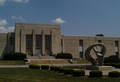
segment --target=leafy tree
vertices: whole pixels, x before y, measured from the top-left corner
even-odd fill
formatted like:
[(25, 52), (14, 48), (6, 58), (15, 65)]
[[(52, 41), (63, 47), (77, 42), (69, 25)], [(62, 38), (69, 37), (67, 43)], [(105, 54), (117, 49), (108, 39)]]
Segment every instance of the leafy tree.
[(96, 34), (96, 36), (105, 36), (102, 34)]

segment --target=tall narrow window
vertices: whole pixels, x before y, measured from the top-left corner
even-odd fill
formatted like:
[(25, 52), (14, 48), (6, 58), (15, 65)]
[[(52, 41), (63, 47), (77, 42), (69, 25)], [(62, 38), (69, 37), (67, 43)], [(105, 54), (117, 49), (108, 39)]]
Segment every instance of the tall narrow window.
[[(101, 52), (101, 46), (98, 46), (98, 52)], [(100, 40), (98, 40), (98, 43), (102, 43), (102, 41)]]
[(42, 44), (41, 36), (37, 35), (36, 38), (36, 48), (41, 48), (41, 42)]
[(36, 35), (36, 54), (38, 57), (41, 53), (42, 42), (42, 38), (41, 35)]
[(118, 57), (119, 53), (119, 46), (117, 45), (119, 45), (118, 41), (115, 41), (115, 52)]
[(63, 51), (63, 39), (61, 39), (61, 54)]
[(79, 40), (79, 50), (80, 58), (83, 58), (83, 40)]
[(45, 55), (50, 55), (51, 51), (51, 36), (49, 35), (45, 35)]
[(27, 56), (32, 56), (32, 35), (26, 35), (26, 52)]
[(30, 48), (32, 45), (32, 36), (28, 35), (26, 37), (26, 47)]

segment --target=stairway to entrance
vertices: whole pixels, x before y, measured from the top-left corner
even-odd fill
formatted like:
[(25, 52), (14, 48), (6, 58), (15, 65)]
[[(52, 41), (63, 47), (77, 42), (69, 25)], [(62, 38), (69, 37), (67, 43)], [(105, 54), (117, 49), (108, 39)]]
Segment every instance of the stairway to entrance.
[(53, 56), (27, 56), (28, 59), (55, 59), (55, 57)]
[(39, 56), (27, 56), (27, 59), (40, 59)]

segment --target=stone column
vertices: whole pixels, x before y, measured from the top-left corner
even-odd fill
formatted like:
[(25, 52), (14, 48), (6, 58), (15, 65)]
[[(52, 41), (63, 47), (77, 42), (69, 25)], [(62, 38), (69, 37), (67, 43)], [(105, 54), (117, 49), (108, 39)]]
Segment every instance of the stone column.
[(35, 33), (35, 29), (33, 29), (32, 32), (32, 40), (33, 38), (32, 43), (33, 41), (32, 46), (33, 56), (37, 55), (36, 54), (36, 42)]
[(56, 48), (56, 37), (55, 39), (56, 35), (54, 31), (55, 30), (51, 30), (51, 52), (53, 52), (53, 54), (57, 52), (55, 50)]
[(12, 34), (8, 33), (7, 38), (7, 43), (8, 51), (6, 52), (10, 52), (10, 35)]
[(42, 36), (42, 55), (45, 55), (45, 30), (42, 30), (42, 34), (41, 32)]
[(21, 29), (20, 38), (20, 52), (25, 53), (26, 53), (26, 36), (25, 29)]
[[(20, 52), (20, 33), (19, 29), (15, 29), (15, 52)], [(16, 26), (15, 25), (15, 27), (16, 27)]]

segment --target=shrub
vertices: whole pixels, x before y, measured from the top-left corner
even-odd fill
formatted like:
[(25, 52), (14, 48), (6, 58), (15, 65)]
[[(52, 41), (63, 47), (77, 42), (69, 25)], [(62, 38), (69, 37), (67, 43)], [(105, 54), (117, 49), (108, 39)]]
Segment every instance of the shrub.
[(65, 66), (65, 68), (69, 68), (78, 69), (85, 69), (87, 67), (85, 66)]
[(109, 77), (120, 77), (120, 73), (117, 71), (111, 71), (113, 72), (109, 72)]
[(94, 70), (90, 71), (90, 77), (102, 77), (102, 71), (98, 70)]
[(30, 63), (29, 68), (34, 69), (40, 69), (40, 66), (39, 65), (31, 64)]
[(59, 70), (59, 72), (62, 72), (60, 73), (64, 72), (65, 67), (60, 67)]
[(55, 66), (54, 69), (54, 71), (59, 71), (60, 66), (59, 68), (59, 66)]
[(83, 70), (74, 70), (73, 73), (74, 76), (85, 76), (85, 71)]
[(115, 63), (115, 68), (120, 68), (120, 63), (116, 64)]
[(50, 70), (54, 70), (54, 66), (52, 66), (51, 65)]
[(24, 60), (26, 58), (26, 54), (18, 52), (12, 52), (4, 54), (3, 59), (6, 60)]
[(72, 54), (68, 53), (58, 53), (56, 57), (57, 58), (68, 59), (72, 59)]
[(69, 68), (63, 68), (64, 74), (73, 74), (73, 69)]
[(104, 65), (111, 66), (115, 66), (117, 64), (115, 63), (104, 63)]
[(41, 69), (45, 70), (49, 70), (49, 66), (47, 65), (41, 65)]
[(50, 70), (59, 71), (59, 68), (61, 67), (56, 66), (52, 66), (51, 65)]
[(114, 55), (107, 57), (104, 58), (104, 63), (119, 63), (120, 61), (118, 56)]

